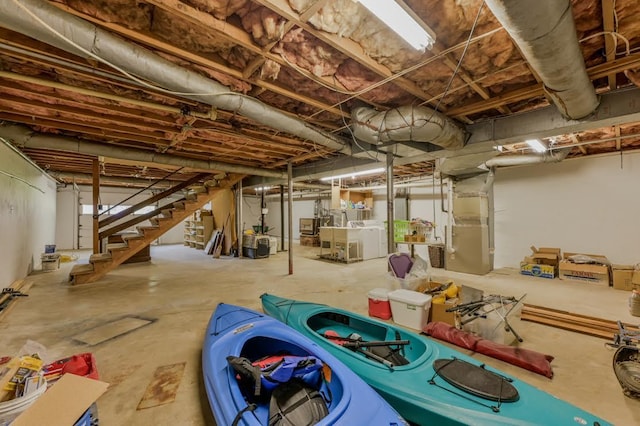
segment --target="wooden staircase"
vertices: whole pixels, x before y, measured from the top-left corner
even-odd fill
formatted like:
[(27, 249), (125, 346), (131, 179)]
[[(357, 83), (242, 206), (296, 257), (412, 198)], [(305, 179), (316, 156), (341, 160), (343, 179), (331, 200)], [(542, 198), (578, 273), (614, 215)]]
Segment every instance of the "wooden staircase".
[(137, 234), (123, 236), (124, 243), (107, 244), (106, 248), (107, 252), (90, 255), (88, 264), (78, 264), (73, 267), (69, 276), (69, 280), (72, 285), (77, 285), (95, 282), (143, 249), (156, 239), (174, 227), (214, 198), (221, 191), (234, 185), (244, 176), (232, 175), (219, 182), (219, 186), (211, 187), (204, 186), (204, 192), (192, 194), (185, 199), (172, 203), (158, 211), (156, 216), (149, 219), (151, 226), (137, 226)]

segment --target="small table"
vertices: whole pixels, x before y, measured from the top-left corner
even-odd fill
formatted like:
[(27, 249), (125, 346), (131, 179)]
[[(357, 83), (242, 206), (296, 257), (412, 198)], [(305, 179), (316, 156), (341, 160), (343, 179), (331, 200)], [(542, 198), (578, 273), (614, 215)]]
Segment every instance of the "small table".
[(398, 244), (404, 244), (409, 245), (410, 249), (410, 254), (413, 259), (415, 256), (415, 246), (418, 245), (429, 245), (429, 243), (427, 242), (411, 242), (406, 241), (402, 242), (396, 242), (396, 248)]

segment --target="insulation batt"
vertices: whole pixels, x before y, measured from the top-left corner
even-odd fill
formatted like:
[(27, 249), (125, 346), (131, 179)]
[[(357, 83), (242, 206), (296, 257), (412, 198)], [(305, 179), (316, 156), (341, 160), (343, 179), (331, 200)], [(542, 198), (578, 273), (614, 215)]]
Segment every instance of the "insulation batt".
[(322, 76), (333, 75), (338, 67), (347, 57), (324, 43), (313, 37), (302, 29), (298, 28), (287, 33), (280, 44), (273, 49), (274, 52), (282, 54), (287, 61), (307, 70), (317, 76)]
[(223, 20), (236, 13), (240, 9), (244, 7), (250, 1), (246, 0), (184, 0), (184, 3), (206, 12), (210, 13), (217, 18)]
[(285, 20), (273, 11), (261, 6), (253, 4), (249, 4), (237, 12), (242, 20), (242, 24), (244, 29), (251, 34), (255, 42), (261, 46), (265, 46), (282, 38), (284, 31)]

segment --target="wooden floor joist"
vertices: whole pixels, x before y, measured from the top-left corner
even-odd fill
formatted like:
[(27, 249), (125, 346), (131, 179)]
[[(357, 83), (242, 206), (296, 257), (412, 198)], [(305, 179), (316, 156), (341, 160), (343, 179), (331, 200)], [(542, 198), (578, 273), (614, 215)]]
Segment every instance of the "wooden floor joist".
[[(602, 338), (612, 340), (615, 334), (619, 332), (617, 321), (603, 319), (539, 306), (525, 304), (522, 311), (521, 319), (541, 324)], [(638, 332), (640, 328), (634, 324), (622, 323), (627, 331)]]

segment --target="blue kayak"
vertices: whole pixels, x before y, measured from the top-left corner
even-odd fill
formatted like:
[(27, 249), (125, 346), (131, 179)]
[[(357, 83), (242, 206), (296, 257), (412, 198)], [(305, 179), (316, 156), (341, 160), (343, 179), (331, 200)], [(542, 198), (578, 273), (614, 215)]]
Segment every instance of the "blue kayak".
[(420, 425), (573, 425), (605, 426), (610, 423), (513, 377), (484, 365), (474, 359), (424, 336), (393, 324), (325, 305), (299, 301), (263, 294), (261, 298), (263, 309), (266, 313), (297, 330), (328, 350), (374, 388), (408, 421)]
[[(368, 425), (401, 426), (407, 424), (393, 408), (368, 385), (331, 354), (294, 330), (278, 321), (263, 314), (243, 307), (220, 303), (212, 315), (206, 333), (202, 355), (204, 380), (207, 396), (217, 424), (227, 426), (235, 424), (246, 426), (270, 424), (270, 401), (266, 398), (257, 398), (254, 393), (255, 388), (248, 388), (241, 383), (238, 371), (231, 366), (231, 361), (241, 360), (254, 364), (266, 358), (284, 354), (286, 358), (311, 358), (321, 361), (321, 373), (317, 391), (322, 397), (327, 411), (322, 419), (314, 424), (323, 425)], [(274, 381), (272, 376), (266, 384), (270, 386)], [(277, 382), (275, 389), (283, 384)], [(263, 384), (261, 392), (266, 388)]]

